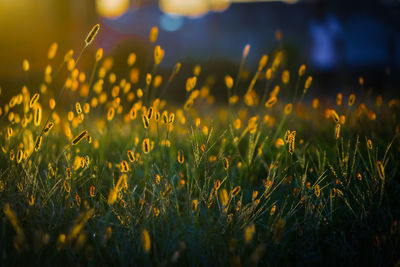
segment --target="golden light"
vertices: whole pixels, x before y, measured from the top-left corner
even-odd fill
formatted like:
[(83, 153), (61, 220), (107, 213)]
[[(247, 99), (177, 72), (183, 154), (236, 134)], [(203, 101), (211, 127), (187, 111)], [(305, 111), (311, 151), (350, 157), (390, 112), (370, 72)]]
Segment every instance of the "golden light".
[(230, 0), (160, 0), (159, 5), (161, 10), (166, 13), (171, 14), (183, 16), (194, 17), (199, 17), (206, 14), (210, 11), (215, 11), (219, 12), (224, 11), (228, 8), (230, 4)]
[(160, 0), (159, 3), (160, 8), (164, 13), (181, 16), (194, 17), (200, 17), (206, 14), (211, 11), (216, 12), (221, 12), (225, 11), (229, 7), (231, 3), (239, 3), (262, 2), (283, 2), (287, 4), (294, 4), (300, 0)]
[(104, 17), (110, 18), (114, 18), (120, 16), (128, 10), (129, 6), (129, 0), (96, 0), (96, 10), (98, 14)]

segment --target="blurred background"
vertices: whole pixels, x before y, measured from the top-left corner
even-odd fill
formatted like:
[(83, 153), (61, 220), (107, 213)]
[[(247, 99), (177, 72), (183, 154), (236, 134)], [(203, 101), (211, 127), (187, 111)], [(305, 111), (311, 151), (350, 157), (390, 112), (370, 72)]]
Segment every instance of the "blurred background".
[(287, 68), (295, 72), (303, 62), (316, 81), (317, 90), (330, 91), (358, 87), (359, 76), (365, 78), (365, 87), (373, 91), (398, 95), (400, 60), (400, 0), (333, 0), (327, 1), (312, 0), (260, 1), (238, 0), (55, 0), (0, 0), (0, 85), (5, 93), (19, 90), (26, 81), (23, 77), (22, 62), (26, 57), (30, 62), (32, 75), (43, 77), (44, 68), (49, 63), (46, 56), (50, 44), (55, 41), (59, 44), (59, 60), (71, 48), (78, 52), (83, 47), (84, 39), (94, 24), (101, 23), (101, 31), (79, 64), (89, 73), (93, 64), (93, 56), (97, 48), (102, 47), (107, 55), (113, 55), (118, 60), (126, 62), (127, 55), (131, 52), (137, 53), (137, 64), (145, 68), (152, 63), (152, 47), (147, 38), (152, 25), (159, 28), (158, 42), (166, 52), (160, 68), (169, 71), (177, 61), (181, 61), (189, 76), (196, 64), (201, 65), (204, 73), (212, 73), (222, 78), (227, 74), (234, 76), (237, 71), (243, 47), (248, 43), (252, 47), (245, 67), (251, 72), (255, 70), (262, 54), (270, 53), (279, 47), (285, 49), (287, 56)]

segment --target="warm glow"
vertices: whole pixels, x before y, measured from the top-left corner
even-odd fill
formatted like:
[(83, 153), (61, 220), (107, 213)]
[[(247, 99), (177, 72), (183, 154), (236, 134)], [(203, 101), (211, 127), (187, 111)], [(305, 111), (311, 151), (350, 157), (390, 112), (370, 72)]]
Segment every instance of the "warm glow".
[(230, 4), (230, 0), (160, 0), (159, 4), (162, 11), (166, 13), (184, 16), (194, 17), (198, 17), (203, 15), (211, 11), (218, 11), (218, 12), (226, 10)]
[(98, 13), (102, 16), (110, 18), (114, 18), (122, 15), (124, 12), (128, 10), (129, 6), (129, 0), (97, 0), (96, 3), (96, 9)]

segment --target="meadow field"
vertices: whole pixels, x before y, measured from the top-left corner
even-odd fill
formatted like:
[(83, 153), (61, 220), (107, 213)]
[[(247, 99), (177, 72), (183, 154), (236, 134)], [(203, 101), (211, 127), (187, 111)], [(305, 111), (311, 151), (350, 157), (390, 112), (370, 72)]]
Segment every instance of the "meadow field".
[[(247, 71), (246, 59), (251, 50), (250, 46), (244, 46), (238, 71), (220, 76), (203, 75), (208, 72), (196, 64), (188, 77), (181, 74), (186, 65), (177, 62), (167, 76), (157, 72), (166, 52), (157, 43), (157, 27), (150, 28), (149, 39), (153, 60), (147, 69), (137, 69), (135, 51), (126, 55), (123, 73), (115, 72), (113, 56), (104, 56), (101, 47), (93, 57), (91, 69), (80, 69), (79, 58), (86, 53), (101, 26), (96, 25), (82, 41), (82, 51), (62, 50), (56, 42), (50, 45), (41, 83), (37, 86), (22, 81), (18, 89), (1, 88), (0, 185), (0, 266), (21, 265), (162, 266), (178, 265), (188, 266), (280, 266), (349, 265), (400, 266), (400, 197), (399, 170), (400, 99), (364, 93), (368, 77), (359, 77), (356, 87), (329, 96), (313, 91), (313, 77), (306, 65), (299, 63), (296, 69), (287, 69), (285, 50), (267, 51), (253, 71)], [(181, 103), (168, 98), (168, 92), (177, 80), (185, 82), (179, 90), (186, 100)], [(21, 77), (29, 77), (31, 62), (27, 59), (21, 63)], [(215, 99), (215, 92), (226, 95), (223, 102)], [(216, 80), (223, 81), (223, 86), (216, 86)]]

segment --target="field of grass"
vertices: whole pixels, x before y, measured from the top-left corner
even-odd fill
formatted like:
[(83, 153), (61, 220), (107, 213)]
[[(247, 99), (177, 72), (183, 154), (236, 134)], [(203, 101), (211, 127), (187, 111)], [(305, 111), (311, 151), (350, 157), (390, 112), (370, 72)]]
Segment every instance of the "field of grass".
[[(198, 65), (189, 78), (179, 74), (182, 67), (179, 62), (166, 78), (157, 74), (165, 52), (157, 44), (157, 28), (152, 28), (149, 42), (154, 49), (153, 67), (148, 73), (135, 67), (136, 54), (127, 55), (127, 74), (113, 73), (113, 57), (102, 57), (102, 49), (98, 50), (91, 70), (79, 70), (79, 57), (71, 50), (63, 55), (56, 43), (50, 47), (43, 81), (40, 86), (27, 85), (7, 98), (1, 95), (0, 178), (0, 265), (140, 265), (248, 266), (261, 265), (399, 265), (400, 237), (399, 131), (399, 100), (366, 95), (362, 77), (358, 87), (338, 94), (335, 99), (311, 98), (307, 95), (313, 88), (311, 75), (303, 64), (297, 70), (285, 70), (285, 51), (274, 51), (261, 57), (258, 68), (247, 79), (243, 73), (249, 46), (244, 48), (239, 70), (224, 77), (207, 78)], [(186, 87), (179, 90), (186, 95), (186, 103), (168, 103), (163, 98), (175, 79), (187, 80)], [(225, 103), (216, 103), (213, 93), (223, 91), (228, 95)], [(29, 76), (29, 61), (24, 61), (21, 75)], [(217, 89), (214, 85), (215, 79), (224, 79), (225, 87)], [(90, 45), (92, 37), (88, 36), (84, 48)]]

